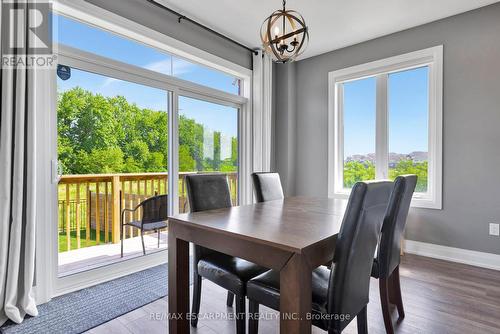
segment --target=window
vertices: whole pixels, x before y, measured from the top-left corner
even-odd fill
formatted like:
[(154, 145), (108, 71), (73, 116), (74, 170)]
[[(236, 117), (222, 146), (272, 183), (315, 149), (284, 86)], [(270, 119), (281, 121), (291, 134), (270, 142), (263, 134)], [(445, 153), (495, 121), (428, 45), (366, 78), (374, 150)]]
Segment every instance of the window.
[(442, 165), (442, 46), (436, 47), (336, 71), (329, 73), (329, 196), (346, 198), (354, 184), (359, 181), (374, 179), (395, 179), (398, 175), (417, 174), (418, 180), (412, 206), (441, 209)]
[(99, 28), (91, 26), (61, 15), (54, 14), (54, 41), (59, 44), (68, 46), (132, 65), (182, 79), (188, 81), (207, 86), (232, 94), (241, 95), (241, 79), (213, 69), (158, 50), (154, 48)]

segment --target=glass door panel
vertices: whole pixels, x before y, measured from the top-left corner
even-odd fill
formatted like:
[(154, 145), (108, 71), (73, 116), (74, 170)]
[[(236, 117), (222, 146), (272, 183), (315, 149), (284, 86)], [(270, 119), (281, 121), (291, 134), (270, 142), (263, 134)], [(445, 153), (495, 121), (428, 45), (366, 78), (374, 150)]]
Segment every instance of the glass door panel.
[(226, 106), (180, 95), (179, 100), (179, 185), (179, 212), (188, 212), (188, 207), (185, 180), (186, 175), (192, 173), (224, 173), (228, 177), (233, 205), (237, 205), (238, 201), (238, 112), (238, 108)]
[[(122, 208), (134, 209), (140, 202), (154, 195), (167, 194), (168, 186), (168, 118), (171, 94), (167, 91), (78, 69), (71, 67), (71, 76), (66, 80), (58, 79), (57, 121), (58, 137), (58, 159), (63, 173), (58, 188), (58, 223), (59, 277), (144, 255), (139, 229), (131, 227), (124, 228), (124, 258), (120, 253), (120, 220)], [(166, 230), (162, 234), (148, 233), (144, 235), (145, 252), (149, 253), (167, 248)], [(142, 213), (140, 208), (137, 212), (124, 214), (125, 222), (140, 221)]]

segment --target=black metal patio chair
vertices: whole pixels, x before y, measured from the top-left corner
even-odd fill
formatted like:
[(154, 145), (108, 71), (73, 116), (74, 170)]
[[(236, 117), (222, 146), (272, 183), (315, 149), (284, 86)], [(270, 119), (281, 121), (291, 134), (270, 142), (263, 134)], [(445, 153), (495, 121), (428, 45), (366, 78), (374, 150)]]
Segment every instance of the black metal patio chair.
[[(160, 245), (160, 231), (168, 227), (168, 195), (157, 195), (143, 201), (134, 208), (130, 209), (126, 208), (121, 211), (120, 231), (121, 247), (121, 257), (123, 257), (124, 231), (124, 226), (130, 226), (140, 230), (143, 252), (144, 256), (146, 254), (145, 249), (144, 236), (144, 232), (150, 231), (154, 231), (158, 233), (158, 249)], [(125, 223), (125, 213), (128, 212), (134, 213), (142, 207), (142, 215), (141, 219)]]

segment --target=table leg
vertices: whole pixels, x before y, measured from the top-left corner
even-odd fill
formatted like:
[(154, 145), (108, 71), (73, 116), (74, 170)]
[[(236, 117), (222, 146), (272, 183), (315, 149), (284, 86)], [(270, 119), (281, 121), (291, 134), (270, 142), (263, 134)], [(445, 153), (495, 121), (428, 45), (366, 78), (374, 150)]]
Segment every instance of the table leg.
[(170, 226), (168, 236), (168, 291), (169, 323), (169, 334), (189, 334), (190, 328), (188, 319), (189, 307), (189, 243), (183, 240), (175, 238), (175, 229)]
[(307, 316), (311, 311), (312, 295), (311, 291), (312, 275), (312, 269), (309, 264), (303, 256), (299, 254), (294, 254), (290, 260), (285, 265), (280, 272), (280, 310), (281, 314), (280, 327), (280, 334), (306, 334), (311, 333), (311, 320), (307, 320)]

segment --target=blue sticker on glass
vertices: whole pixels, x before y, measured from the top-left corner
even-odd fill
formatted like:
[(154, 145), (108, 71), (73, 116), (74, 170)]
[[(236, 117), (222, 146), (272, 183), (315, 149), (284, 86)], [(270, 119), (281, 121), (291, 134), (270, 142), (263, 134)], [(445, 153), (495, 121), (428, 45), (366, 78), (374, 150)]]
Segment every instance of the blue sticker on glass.
[(69, 66), (63, 65), (58, 65), (57, 68), (57, 74), (60, 79), (64, 80), (68, 80), (71, 76), (71, 69)]

